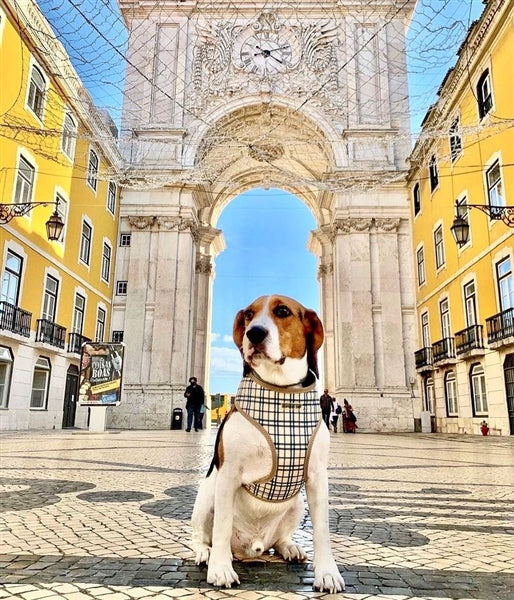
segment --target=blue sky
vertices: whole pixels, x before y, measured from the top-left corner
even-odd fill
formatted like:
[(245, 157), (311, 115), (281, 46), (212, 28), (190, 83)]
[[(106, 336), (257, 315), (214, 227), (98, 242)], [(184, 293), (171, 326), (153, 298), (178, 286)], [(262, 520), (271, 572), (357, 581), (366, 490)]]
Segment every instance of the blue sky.
[[(319, 289), (316, 277), (317, 266), (315, 258), (306, 248), (309, 231), (318, 228), (309, 209), (295, 197), (283, 191), (257, 189), (236, 197), (223, 211), (216, 226), (224, 231), (227, 248), (216, 258), (213, 307), (210, 381), (206, 383), (211, 393), (232, 393), (236, 390), (242, 368), (240, 356), (232, 341), (231, 332), (235, 313), (260, 295), (276, 292), (293, 296), (310, 308), (319, 309)], [(41, 0), (40, 6), (65, 46), (81, 78), (98, 106), (108, 109), (116, 122), (120, 121), (127, 35), (115, 0)], [(411, 110), (411, 127), (415, 137), (428, 107), (436, 98), (437, 89), (448, 68), (456, 62), (455, 54), (471, 22), (479, 16), (483, 8), (482, 0), (419, 0), (408, 34), (408, 68)]]

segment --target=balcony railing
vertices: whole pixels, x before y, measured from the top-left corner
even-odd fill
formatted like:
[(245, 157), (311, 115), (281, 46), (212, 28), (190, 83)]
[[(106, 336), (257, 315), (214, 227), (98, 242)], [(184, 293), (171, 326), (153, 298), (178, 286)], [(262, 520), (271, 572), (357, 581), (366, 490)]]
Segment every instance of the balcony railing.
[(498, 342), (507, 338), (514, 337), (514, 308), (510, 308), (487, 319), (486, 322), (488, 341), (490, 343)]
[(440, 340), (434, 343), (432, 347), (433, 349), (433, 357), (434, 363), (450, 359), (456, 359), (454, 344), (454, 337), (448, 337)]
[(32, 314), (16, 306), (4, 301), (0, 302), (0, 328), (25, 337), (30, 337), (31, 320)]
[(47, 319), (38, 319), (37, 321), (36, 342), (41, 342), (50, 344), (59, 348), (64, 349), (65, 345), (66, 330), (67, 329)]
[(420, 349), (415, 352), (415, 365), (417, 370), (424, 369), (432, 368), (433, 364), (433, 356), (432, 347), (425, 347)]
[(81, 352), (82, 343), (91, 341), (91, 339), (86, 337), (81, 334), (77, 333), (70, 333), (68, 337), (68, 344), (67, 351), (71, 353), (80, 354)]
[(483, 325), (473, 325), (465, 329), (455, 333), (455, 343), (456, 353), (459, 355), (471, 351), (471, 350), (484, 349), (483, 338)]

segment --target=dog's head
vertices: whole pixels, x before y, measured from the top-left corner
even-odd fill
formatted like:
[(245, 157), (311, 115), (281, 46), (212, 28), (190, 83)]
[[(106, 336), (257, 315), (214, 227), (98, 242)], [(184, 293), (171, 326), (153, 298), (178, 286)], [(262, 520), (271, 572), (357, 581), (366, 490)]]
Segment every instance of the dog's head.
[(243, 355), (245, 375), (252, 369), (265, 381), (278, 385), (294, 385), (305, 378), (309, 369), (319, 377), (317, 362), (317, 352), (323, 342), (324, 336), (323, 326), (315, 311), (307, 309), (294, 299), (280, 295), (261, 296), (246, 308), (239, 311), (236, 316), (233, 329), (233, 340)]

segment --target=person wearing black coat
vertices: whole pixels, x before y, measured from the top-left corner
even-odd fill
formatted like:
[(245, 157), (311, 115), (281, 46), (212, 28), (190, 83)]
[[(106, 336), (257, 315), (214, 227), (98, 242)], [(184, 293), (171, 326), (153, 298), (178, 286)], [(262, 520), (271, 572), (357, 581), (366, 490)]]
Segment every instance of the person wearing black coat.
[(195, 432), (203, 428), (202, 423), (205, 398), (204, 390), (197, 382), (197, 377), (190, 377), (189, 382), (190, 386), (187, 386), (184, 396), (186, 398), (187, 424), (186, 431), (190, 432), (194, 420), (194, 426)]

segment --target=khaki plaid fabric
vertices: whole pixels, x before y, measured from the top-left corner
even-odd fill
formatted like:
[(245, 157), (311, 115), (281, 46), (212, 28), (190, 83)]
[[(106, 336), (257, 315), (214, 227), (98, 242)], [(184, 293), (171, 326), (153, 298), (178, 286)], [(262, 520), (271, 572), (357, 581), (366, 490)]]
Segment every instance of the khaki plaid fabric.
[(235, 405), (236, 409), (251, 422), (261, 429), (267, 438), (274, 457), (274, 467), (269, 476), (258, 482), (244, 486), (250, 493), (257, 497), (268, 501), (279, 502), (287, 500), (298, 494), (305, 480), (307, 470), (310, 447), (321, 418), (319, 399), (314, 384), (304, 390), (298, 387), (293, 390), (269, 387), (265, 384), (255, 381), (251, 374), (242, 379), (237, 393)]

